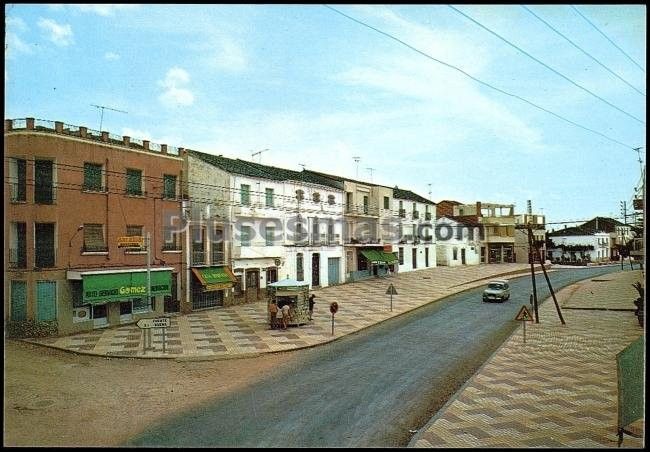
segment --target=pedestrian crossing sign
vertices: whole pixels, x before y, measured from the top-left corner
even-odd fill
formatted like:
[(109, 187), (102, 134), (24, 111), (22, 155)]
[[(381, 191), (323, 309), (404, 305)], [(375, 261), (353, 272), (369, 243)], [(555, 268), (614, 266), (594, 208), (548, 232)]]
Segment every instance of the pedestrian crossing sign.
[(533, 321), (533, 317), (526, 305), (522, 305), (522, 306), (517, 315), (515, 319), (515, 320), (522, 321)]

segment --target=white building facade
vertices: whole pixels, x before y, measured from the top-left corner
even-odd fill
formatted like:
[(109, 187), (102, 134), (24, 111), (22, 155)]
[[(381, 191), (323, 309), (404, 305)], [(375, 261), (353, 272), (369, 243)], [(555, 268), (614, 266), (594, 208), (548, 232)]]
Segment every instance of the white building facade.
[(436, 221), (436, 204), (410, 191), (395, 187), (393, 191), (392, 210), (396, 223), (394, 227), (395, 233), (393, 237), (392, 250), (398, 258), (398, 272), (404, 272), (437, 266), (436, 239), (435, 229)]
[(479, 228), (471, 224), (445, 216), (436, 219), (436, 225), (438, 234), (436, 245), (437, 261), (437, 265), (448, 266), (477, 265), (480, 263), (480, 249)]

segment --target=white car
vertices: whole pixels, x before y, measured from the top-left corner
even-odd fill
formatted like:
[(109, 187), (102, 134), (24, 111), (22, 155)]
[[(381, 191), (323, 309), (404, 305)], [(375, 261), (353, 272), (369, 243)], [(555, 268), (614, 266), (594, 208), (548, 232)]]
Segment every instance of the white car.
[(494, 301), (502, 302), (510, 298), (510, 291), (509, 284), (507, 280), (495, 280), (488, 283), (488, 287), (484, 290), (483, 295), (483, 302)]

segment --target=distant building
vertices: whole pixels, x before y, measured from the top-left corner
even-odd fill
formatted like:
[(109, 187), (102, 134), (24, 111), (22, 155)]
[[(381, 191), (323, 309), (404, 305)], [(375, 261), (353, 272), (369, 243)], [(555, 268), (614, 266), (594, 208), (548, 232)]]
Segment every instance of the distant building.
[[(522, 227), (531, 224), (533, 245), (539, 249), (540, 256), (545, 260), (547, 255), (545, 221), (545, 216), (538, 214), (521, 214), (515, 216), (515, 240), (514, 244), (515, 248), (515, 262), (520, 263), (529, 263), (528, 251), (529, 249), (528, 229)], [(540, 261), (536, 251), (533, 255), (533, 263), (539, 263)]]
[(449, 215), (437, 218), (436, 222), (436, 226), (438, 233), (438, 239), (436, 243), (437, 264), (445, 266), (476, 265), (480, 263), (480, 246), (482, 234), (482, 225), (474, 218), (470, 216), (460, 217), (454, 217)]

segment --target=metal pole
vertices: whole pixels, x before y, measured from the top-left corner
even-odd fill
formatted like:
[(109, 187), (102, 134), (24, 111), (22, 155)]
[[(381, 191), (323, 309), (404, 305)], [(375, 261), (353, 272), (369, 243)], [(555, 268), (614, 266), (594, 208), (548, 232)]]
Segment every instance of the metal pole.
[(526, 323), (527, 323), (524, 319), (523, 324), (523, 342), (526, 343)]
[(162, 328), (162, 343), (163, 353), (167, 352), (166, 351), (166, 328)]
[[(147, 232), (146, 237), (147, 259), (147, 291), (146, 290), (147, 296), (147, 304), (151, 303), (151, 274), (150, 269), (151, 265), (150, 232)], [(153, 349), (152, 339), (152, 335), (150, 332), (149, 338), (150, 342), (149, 343), (150, 348)], [(151, 331), (151, 329), (148, 330)]]
[[(557, 312), (562, 324), (564, 325), (566, 324), (564, 320), (552, 286), (543, 263), (542, 264), (542, 268), (545, 278), (553, 299), (556, 309)], [(540, 263), (541, 261), (541, 254), (538, 248), (536, 247), (535, 247), (537, 254), (540, 259)]]
[(532, 280), (534, 309), (535, 322), (539, 324), (538, 305), (536, 285), (534, 266), (533, 251), (533, 245), (532, 230), (530, 224), (527, 229), (528, 231), (529, 253), (529, 259), (531, 271), (531, 276)]
[(390, 295), (390, 299), (391, 313), (393, 310), (393, 296), (392, 291)]
[(332, 335), (334, 335), (334, 315), (332, 312)]

